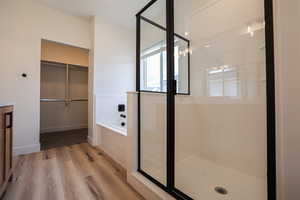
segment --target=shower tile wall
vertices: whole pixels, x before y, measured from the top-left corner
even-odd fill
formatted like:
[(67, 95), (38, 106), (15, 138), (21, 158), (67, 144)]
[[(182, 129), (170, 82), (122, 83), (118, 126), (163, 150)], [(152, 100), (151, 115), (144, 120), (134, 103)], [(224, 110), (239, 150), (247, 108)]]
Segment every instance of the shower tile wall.
[[(176, 123), (175, 138), (176, 144), (175, 187), (195, 199), (221, 199), (225, 197), (235, 200), (242, 199), (267, 200), (267, 154), (266, 109), (265, 46), (264, 17), (264, 3), (259, 0), (248, 0), (244, 1), (234, 0), (198, 1), (189, 1), (175, 0), (175, 32), (185, 36), (191, 40), (191, 96), (175, 96)], [(228, 192), (227, 196), (221, 195), (214, 190), (217, 186), (225, 188)]]

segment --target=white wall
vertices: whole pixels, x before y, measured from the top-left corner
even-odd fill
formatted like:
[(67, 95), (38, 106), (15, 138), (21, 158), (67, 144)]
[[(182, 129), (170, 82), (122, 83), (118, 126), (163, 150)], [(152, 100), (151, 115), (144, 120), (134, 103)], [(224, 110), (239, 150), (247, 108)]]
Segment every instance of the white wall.
[[(122, 95), (97, 95), (95, 96), (96, 104), (96, 111), (95, 116), (97, 121), (95, 122), (102, 124), (110, 126), (115, 126), (119, 127), (121, 126), (121, 122), (126, 121), (126, 119), (120, 117), (120, 113), (117, 108), (118, 108), (118, 104), (122, 104), (127, 105), (126, 99), (126, 95), (125, 93)], [(126, 111), (121, 113), (126, 115)], [(125, 127), (126, 126), (122, 127), (125, 128)]]
[(276, 50), (276, 71), (277, 85), (276, 93), (277, 97), (276, 101), (277, 105), (277, 137), (278, 141), (277, 145), (278, 163), (278, 172), (279, 194), (280, 200), (298, 200), (300, 197), (299, 184), (300, 186), (300, 161), (299, 156), (300, 148), (299, 119), (300, 109), (299, 76), (300, 72), (299, 63), (300, 41), (300, 26), (299, 22), (300, 16), (300, 1), (288, 0), (283, 1), (277, 0), (275, 2), (275, 32), (276, 38), (275, 42)]
[[(40, 103), (40, 65), (41, 43), (42, 38), (85, 48), (90, 48), (91, 43), (90, 38), (90, 29), (89, 22), (77, 17), (65, 14), (59, 11), (41, 5), (35, 1), (29, 0), (25, 1), (21, 0), (1, 0), (0, 7), (0, 64), (0, 103), (15, 102), (14, 150), (16, 154), (38, 151), (39, 147)], [(28, 78), (21, 78), (23, 72), (28, 74)]]
[[(93, 25), (94, 33), (93, 61), (94, 69), (94, 101), (95, 117), (94, 121), (98, 122), (110, 121), (109, 116), (116, 116), (117, 112), (117, 104), (126, 102), (126, 92), (129, 91), (135, 90), (135, 30), (126, 29), (99, 17), (94, 17), (94, 27)], [(93, 136), (93, 141), (101, 141), (101, 136), (97, 140), (97, 134)], [(108, 103), (107, 99), (111, 99)], [(110, 110), (110, 113), (105, 112)]]
[(101, 17), (95, 17), (94, 52), (94, 94), (124, 94), (128, 91), (135, 89), (135, 31), (133, 30), (125, 29), (108, 21), (103, 20)]

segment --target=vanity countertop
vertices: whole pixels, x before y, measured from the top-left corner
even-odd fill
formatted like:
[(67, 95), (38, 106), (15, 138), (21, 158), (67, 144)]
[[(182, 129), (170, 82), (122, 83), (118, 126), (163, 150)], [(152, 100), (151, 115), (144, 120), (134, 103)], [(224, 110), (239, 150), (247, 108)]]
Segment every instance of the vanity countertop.
[(0, 108), (3, 107), (15, 106), (14, 105), (13, 103), (8, 103), (6, 104), (0, 104)]

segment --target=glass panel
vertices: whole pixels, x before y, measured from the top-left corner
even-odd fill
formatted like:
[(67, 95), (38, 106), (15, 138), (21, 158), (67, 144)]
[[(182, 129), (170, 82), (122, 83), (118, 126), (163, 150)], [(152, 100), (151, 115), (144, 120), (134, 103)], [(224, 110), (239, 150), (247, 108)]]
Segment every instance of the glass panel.
[[(140, 63), (141, 71), (140, 84), (141, 90), (145, 91), (160, 92), (166, 92), (167, 85), (166, 64), (166, 42), (165, 38), (166, 34), (166, 31), (141, 19), (141, 59)], [(177, 81), (177, 93), (186, 94), (189, 92), (189, 71), (188, 64), (189, 66), (188, 42), (178, 37), (175, 37), (175, 50), (174, 48), (175, 67), (174, 74)]]
[(161, 183), (166, 185), (166, 94), (158, 93), (145, 93), (140, 93), (141, 119), (140, 117), (141, 133), (141, 169)]
[[(175, 0), (175, 32), (191, 40), (190, 46), (191, 78), (191, 96), (176, 95), (175, 114), (176, 112), (175, 139), (176, 150), (175, 155), (175, 187), (196, 200), (205, 199), (211, 200), (215, 199), (248, 200), (267, 200), (267, 154), (266, 109), (265, 39), (264, 20), (264, 2), (260, 0), (206, 0), (202, 1), (194, 0)], [(175, 71), (177, 67), (175, 63)]]
[[(166, 184), (166, 93), (160, 93), (140, 92), (140, 142), (141, 152), (140, 162), (142, 170), (164, 185)], [(141, 80), (140, 84), (141, 90), (156, 92), (166, 92), (166, 59), (164, 58), (166, 47), (166, 34), (165, 30), (159, 28), (141, 19), (141, 53), (140, 68)], [(145, 12), (152, 15), (161, 10), (156, 10), (162, 5), (161, 2), (166, 2), (162, 0), (156, 3)]]
[(142, 13), (141, 16), (146, 18), (157, 24), (158, 24), (163, 27), (166, 27), (166, 0), (157, 0), (154, 4)]
[(147, 91), (166, 92), (166, 60), (164, 55), (166, 54), (166, 32), (163, 30), (141, 19), (141, 62), (140, 60), (141, 65), (140, 74), (141, 74), (140, 83), (141, 90)]

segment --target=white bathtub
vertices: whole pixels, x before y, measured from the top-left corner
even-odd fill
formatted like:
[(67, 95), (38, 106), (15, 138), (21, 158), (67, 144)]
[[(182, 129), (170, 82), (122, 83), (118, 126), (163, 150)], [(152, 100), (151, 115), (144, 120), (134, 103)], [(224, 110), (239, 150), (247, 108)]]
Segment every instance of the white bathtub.
[(103, 127), (111, 130), (122, 135), (127, 136), (127, 128), (126, 126), (122, 127), (121, 125), (118, 125), (111, 123), (98, 122), (97, 125), (99, 125)]

